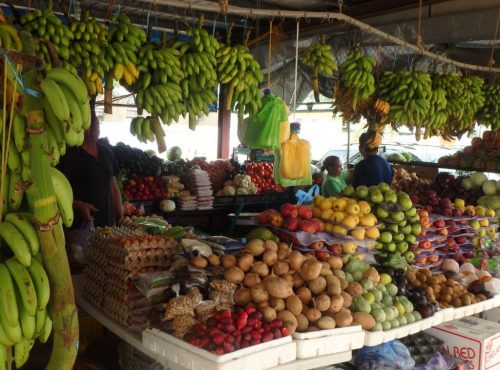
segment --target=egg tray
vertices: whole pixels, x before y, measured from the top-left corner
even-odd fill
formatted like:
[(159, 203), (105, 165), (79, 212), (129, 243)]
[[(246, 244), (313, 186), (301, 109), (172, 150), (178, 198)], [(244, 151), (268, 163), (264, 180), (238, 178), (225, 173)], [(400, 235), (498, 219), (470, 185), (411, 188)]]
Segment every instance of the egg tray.
[(175, 240), (167, 236), (157, 235), (151, 235), (147, 234), (140, 237), (143, 239), (133, 238), (113, 238), (108, 241), (108, 246), (112, 246), (124, 250), (134, 250), (139, 251), (143, 249), (160, 248), (169, 249), (173, 249), (176, 244)]
[(171, 264), (171, 260), (164, 257), (152, 256), (147, 256), (143, 257), (136, 257), (133, 259), (131, 258), (127, 260), (128, 264), (123, 261), (119, 261), (115, 262), (110, 260), (108, 264), (111, 266), (114, 266), (118, 268), (132, 272), (133, 270), (135, 276), (142, 272), (151, 272), (156, 270), (147, 271), (147, 268), (151, 267), (155, 267), (164, 269), (168, 269)]
[(142, 317), (146, 317), (151, 308), (147, 301), (145, 302), (140, 302), (144, 304), (140, 305), (133, 306), (127, 305), (125, 303), (114, 297), (106, 296), (104, 300), (106, 305), (104, 306), (107, 310), (112, 311), (119, 313), (123, 316), (127, 316), (129, 317), (133, 316)]
[(432, 356), (443, 347), (444, 342), (436, 338), (422, 332), (419, 333), (414, 334), (401, 339), (400, 340), (408, 349), (412, 357), (417, 365), (426, 364)]

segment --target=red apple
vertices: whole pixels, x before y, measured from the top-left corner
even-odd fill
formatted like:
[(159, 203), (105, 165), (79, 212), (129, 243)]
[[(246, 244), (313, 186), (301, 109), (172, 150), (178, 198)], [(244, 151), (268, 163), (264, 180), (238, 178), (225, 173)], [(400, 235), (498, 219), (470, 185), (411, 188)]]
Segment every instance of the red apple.
[(431, 205), (427, 205), (424, 207), (427, 212), (429, 213), (433, 213), (433, 207)]
[(271, 226), (276, 227), (281, 227), (283, 223), (283, 217), (278, 213), (274, 213), (269, 216), (269, 222)]
[(442, 212), (443, 215), (447, 217), (452, 217), (453, 212), (452, 208), (444, 208)]
[(459, 208), (454, 208), (452, 212), (452, 216), (455, 217), (461, 217), (463, 214), (462, 210)]
[(308, 220), (301, 220), (299, 224), (299, 230), (311, 233), (315, 233), (316, 231), (316, 225), (310, 221)]
[(416, 195), (412, 195), (410, 198), (414, 205), (415, 204), (420, 204), (420, 197)]
[[(316, 232), (320, 232), (324, 231), (325, 226), (324, 222), (320, 220), (315, 218), (311, 218), (310, 221), (311, 222), (316, 225)], [(300, 215), (300, 210), (299, 212), (299, 217)]]
[(433, 221), (433, 226), (437, 228), (441, 228), (445, 227), (445, 221), (441, 219), (440, 219)]
[(286, 217), (283, 223), (283, 227), (289, 231), (293, 232), (298, 230), (299, 224), (299, 219), (295, 217)]
[(289, 203), (286, 203), (282, 205), (280, 209), (280, 212), (283, 218), (293, 217), (297, 217), (298, 213), (298, 212), (297, 208), (293, 205)]
[(313, 242), (313, 243), (309, 245), (309, 248), (316, 250), (319, 250), (323, 248), (324, 246), (324, 242), (322, 241), (317, 241)]
[(330, 256), (330, 254), (328, 252), (324, 251), (316, 251), (315, 254), (316, 258), (320, 261), (326, 261)]
[(269, 210), (266, 210), (258, 215), (257, 220), (258, 224), (263, 225), (264, 225), (268, 224), (269, 218), (270, 213)]
[(340, 243), (336, 243), (331, 245), (330, 245), (327, 247), (330, 252), (335, 256), (339, 256), (342, 255), (342, 246)]
[(474, 217), (475, 215), (475, 210), (470, 208), (467, 209), (466, 208), (463, 214), (465, 216), (470, 217)]
[(466, 237), (462, 235), (463, 236), (456, 237), (455, 240), (456, 243), (462, 245), (460, 244), (465, 244), (467, 242), (467, 238)]
[(298, 217), (302, 218), (303, 219), (311, 219), (312, 217), (312, 211), (311, 207), (303, 205), (299, 205), (297, 208), (298, 213)]

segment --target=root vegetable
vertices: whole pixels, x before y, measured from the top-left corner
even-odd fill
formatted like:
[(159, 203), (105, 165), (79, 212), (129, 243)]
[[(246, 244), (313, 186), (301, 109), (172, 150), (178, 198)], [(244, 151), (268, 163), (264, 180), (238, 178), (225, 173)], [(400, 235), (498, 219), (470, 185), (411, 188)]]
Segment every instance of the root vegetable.
[(287, 257), (291, 254), (292, 250), (291, 247), (284, 243), (279, 243), (278, 246), (278, 260), (282, 261), (283, 260), (287, 259)]
[(296, 295), (298, 296), (304, 305), (308, 304), (311, 301), (312, 295), (311, 291), (306, 287), (300, 287), (297, 291)]
[(327, 284), (326, 280), (323, 276), (319, 276), (314, 279), (309, 281), (308, 283), (308, 287), (310, 291), (314, 294), (319, 294), (326, 290)]
[(301, 252), (297, 251), (292, 251), (288, 258), (289, 264), (291, 269), (297, 271), (301, 268), (303, 263), (305, 262), (306, 258)]
[(353, 319), (352, 315), (351, 315), (350, 311), (346, 310), (342, 311), (341, 311), (334, 314), (333, 317), (336, 321), (337, 327), (347, 327), (352, 325)]
[(330, 297), (325, 294), (321, 294), (313, 299), (315, 306), (319, 311), (323, 312), (328, 310), (331, 304), (331, 302)]
[(296, 316), (297, 316), (302, 312), (303, 306), (301, 299), (298, 296), (294, 295), (290, 295), (286, 300), (286, 309)]
[(251, 271), (254, 273), (258, 274), (260, 277), (264, 277), (268, 275), (269, 273), (269, 269), (267, 265), (263, 262), (256, 262), (253, 266)]
[(208, 263), (207, 259), (199, 255), (194, 257), (191, 260), (191, 264), (196, 267), (200, 268), (204, 268), (207, 267)]
[(321, 312), (318, 309), (314, 308), (309, 308), (305, 313), (306, 318), (311, 322), (314, 323), (319, 320), (322, 316)]
[(339, 279), (335, 276), (334, 275), (330, 275), (326, 277), (327, 287), (327, 291), (329, 295), (340, 294), (342, 290), (341, 287), (341, 283)]
[(213, 266), (219, 266), (221, 264), (221, 260), (219, 256), (215, 254), (211, 254), (208, 258), (208, 262)]
[(344, 300), (344, 302), (342, 306), (345, 309), (349, 308), (351, 306), (352, 300), (352, 296), (347, 293), (344, 291), (342, 291), (341, 294), (343, 296)]
[(222, 265), (227, 269), (235, 266), (237, 262), (236, 257), (233, 255), (226, 255), (222, 256)]
[(253, 256), (259, 256), (263, 254), (265, 250), (265, 245), (263, 241), (259, 239), (253, 239), (249, 241), (245, 247), (245, 250), (248, 250), (252, 255)]
[(316, 279), (319, 275), (321, 271), (322, 265), (322, 263), (314, 259), (307, 259), (302, 265), (300, 271), (301, 275), (304, 280), (309, 281)]
[(267, 290), (272, 297), (285, 299), (293, 293), (292, 285), (286, 280), (282, 278), (278, 277), (271, 277), (270, 279), (266, 279), (264, 283)]
[(342, 268), (343, 264), (341, 258), (336, 256), (331, 256), (325, 261), (330, 265), (331, 269), (339, 270)]
[(363, 277), (366, 279), (370, 280), (376, 285), (379, 283), (380, 279), (380, 277), (378, 271), (374, 268), (373, 267), (365, 271)]
[(336, 323), (334, 319), (333, 318), (328, 316), (325, 316), (320, 319), (319, 319), (317, 323), (316, 323), (319, 329), (325, 330), (329, 329), (333, 329), (336, 327)]
[(245, 272), (249, 271), (252, 267), (254, 262), (254, 257), (249, 253), (245, 253), (241, 255), (238, 260), (238, 267)]
[(268, 266), (272, 266), (277, 262), (278, 258), (277, 252), (270, 250), (266, 250), (268, 251), (265, 251), (262, 257), (262, 261)]
[(357, 295), (359, 295), (363, 294), (364, 290), (363, 291), (363, 286), (359, 283), (355, 281), (351, 281), (353, 282), (349, 282), (348, 287), (344, 290), (353, 297)]
[(323, 261), (322, 263), (322, 267), (320, 272), (320, 276), (327, 276), (332, 275), (332, 272), (330, 266), (327, 262)]
[(271, 304), (269, 305), (273, 308), (278, 312), (284, 310), (286, 306), (285, 300), (284, 299), (272, 297), (269, 303)]
[(237, 284), (243, 281), (244, 277), (244, 273), (240, 268), (236, 267), (231, 267), (225, 271), (224, 276), (225, 280), (226, 280), (231, 283)]
[(330, 297), (330, 305), (328, 309), (328, 312), (332, 313), (336, 313), (340, 311), (343, 307), (344, 303), (344, 296), (341, 294), (335, 294)]
[(293, 279), (293, 288), (297, 289), (303, 286), (305, 282), (301, 276), (299, 272), (296, 272), (292, 275)]
[(280, 276), (285, 274), (288, 273), (289, 269), (289, 266), (287, 262), (285, 261), (277, 261), (273, 266), (273, 270), (276, 275)]
[(252, 300), (250, 290), (247, 288), (239, 288), (233, 295), (233, 299), (235, 304), (237, 305), (244, 306), (248, 305), (251, 301)]
[(368, 313), (364, 312), (356, 312), (352, 314), (353, 321), (356, 325), (357, 324), (361, 325), (364, 330), (371, 330), (375, 326), (376, 322), (374, 318)]
[(263, 317), (265, 321), (270, 322), (276, 319), (277, 317), (277, 313), (275, 309), (269, 306), (268, 306), (261, 310)]
[(288, 273), (286, 274), (285, 274), (281, 276), (280, 277), (286, 280), (287, 280), (290, 285), (291, 286), (293, 287), (294, 280), (292, 276)]
[(267, 240), (264, 242), (265, 246), (265, 250), (268, 251), (272, 251), (277, 252), (278, 250), (278, 246), (276, 242), (272, 240)]
[(264, 284), (263, 283), (259, 283), (250, 289), (252, 300), (253, 302), (258, 303), (269, 301), (269, 294)]
[(283, 310), (279, 312), (278, 311), (277, 318), (283, 321), (283, 323), (288, 322), (292, 323), (295, 328), (296, 328), (298, 324), (297, 319), (290, 311), (286, 310)]
[(296, 318), (298, 323), (297, 330), (298, 332), (302, 332), (306, 331), (309, 326), (309, 322), (304, 314), (300, 314), (296, 316)]
[(262, 282), (258, 274), (249, 272), (251, 273), (247, 273), (244, 278), (243, 283), (246, 287), (250, 288)]

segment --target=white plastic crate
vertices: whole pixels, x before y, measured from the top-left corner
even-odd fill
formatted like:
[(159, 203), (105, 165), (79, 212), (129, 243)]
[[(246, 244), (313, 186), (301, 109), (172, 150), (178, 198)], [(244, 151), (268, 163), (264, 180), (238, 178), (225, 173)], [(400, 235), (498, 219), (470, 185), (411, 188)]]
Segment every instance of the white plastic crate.
[(359, 325), (349, 327), (315, 331), (306, 333), (293, 333), (294, 342), (297, 347), (297, 359), (305, 359), (313, 357), (329, 355), (331, 354), (351, 351), (362, 347), (364, 343), (365, 333)]
[(280, 365), (272, 370), (297, 370), (314, 369), (323, 368), (327, 366), (329, 367), (332, 365), (341, 363), (348, 362), (352, 359), (352, 352), (350, 351), (343, 352), (337, 353), (305, 359), (299, 359), (284, 365)]
[(181, 368), (195, 370), (241, 370), (245, 369), (262, 370), (288, 363), (296, 359), (296, 346), (293, 342), (291, 336), (286, 337), (274, 340), (219, 356), (215, 354), (192, 345), (171, 335), (156, 329), (148, 329), (143, 332), (143, 345), (164, 359), (169, 368)]

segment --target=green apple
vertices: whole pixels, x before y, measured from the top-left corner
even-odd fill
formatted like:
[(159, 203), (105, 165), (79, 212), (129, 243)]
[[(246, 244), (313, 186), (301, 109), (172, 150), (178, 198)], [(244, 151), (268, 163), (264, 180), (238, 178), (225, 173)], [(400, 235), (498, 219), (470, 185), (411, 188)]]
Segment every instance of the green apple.
[(404, 220), (400, 222), (397, 224), (401, 227), (405, 227), (407, 224), (407, 220)]
[(417, 215), (413, 216), (410, 216), (408, 220), (411, 224), (415, 224), (420, 222), (420, 217)]
[(391, 190), (390, 185), (386, 183), (382, 183), (384, 182), (378, 184), (378, 188), (383, 192), (390, 190)]
[(389, 224), (386, 226), (386, 230), (389, 231), (393, 232), (394, 233), (398, 233), (399, 231), (399, 226), (396, 224)]
[(411, 234), (407, 234), (409, 235), (406, 235), (404, 239), (407, 243), (411, 245), (415, 243), (416, 243), (417, 240), (415, 235)]
[(353, 186), (349, 185), (345, 187), (343, 191), (343, 194), (347, 196), (352, 196), (355, 192), (355, 190)]
[(399, 253), (405, 253), (408, 249), (409, 248), (408, 243), (407, 243), (403, 241), (401, 242), (396, 243), (396, 248)]
[(387, 244), (392, 242), (392, 238), (393, 238), (391, 233), (386, 231), (385, 231), (381, 233), (379, 239), (381, 242)]
[(384, 251), (382, 251), (378, 253), (377, 258), (384, 259), (386, 259), (388, 257), (388, 253)]
[(406, 260), (408, 263), (412, 263), (414, 259), (414, 255), (413, 252), (409, 251), (406, 251), (403, 256), (404, 256)]
[(405, 240), (405, 235), (402, 233), (398, 233), (393, 235), (393, 240), (396, 242), (403, 242), (401, 241)]
[(405, 212), (406, 211), (410, 210), (413, 206), (413, 204), (410, 198), (408, 197), (397, 197), (398, 201), (398, 205), (399, 203)]
[(407, 212), (404, 213), (409, 217), (415, 217), (417, 214), (415, 206), (414, 208), (413, 206), (408, 209), (405, 209), (403, 205), (403, 209)]
[(387, 219), (385, 218), (389, 217), (389, 212), (382, 207), (378, 207), (376, 211), (376, 214), (377, 218), (382, 219)]
[(384, 250), (386, 250), (388, 252), (395, 252), (396, 250), (396, 244), (393, 242), (391, 242), (384, 245)]
[(375, 189), (372, 191), (370, 191), (370, 199), (373, 203), (378, 204), (383, 202), (384, 198), (383, 194), (382, 193), (379, 189)]
[(403, 227), (400, 230), (403, 234), (408, 235), (406, 234), (411, 234), (412, 232), (412, 227), (411, 225), (407, 225)]
[(403, 212), (395, 212), (391, 213), (391, 219), (397, 222), (400, 222), (404, 220), (405, 216)]
[(384, 195), (384, 201), (388, 203), (395, 204), (397, 203), (397, 197), (395, 192), (391, 190), (390, 190), (383, 193)]
[(415, 235), (413, 236), (418, 236), (421, 232), (422, 231), (421, 226), (420, 224), (413, 224), (411, 227), (411, 234)]
[(378, 241), (375, 245), (374, 249), (378, 250), (382, 250), (384, 246), (384, 244), (379, 242)]
[(355, 196), (358, 198), (363, 199), (367, 199), (369, 194), (368, 189), (366, 186), (362, 185), (360, 186), (358, 186), (355, 192)]

